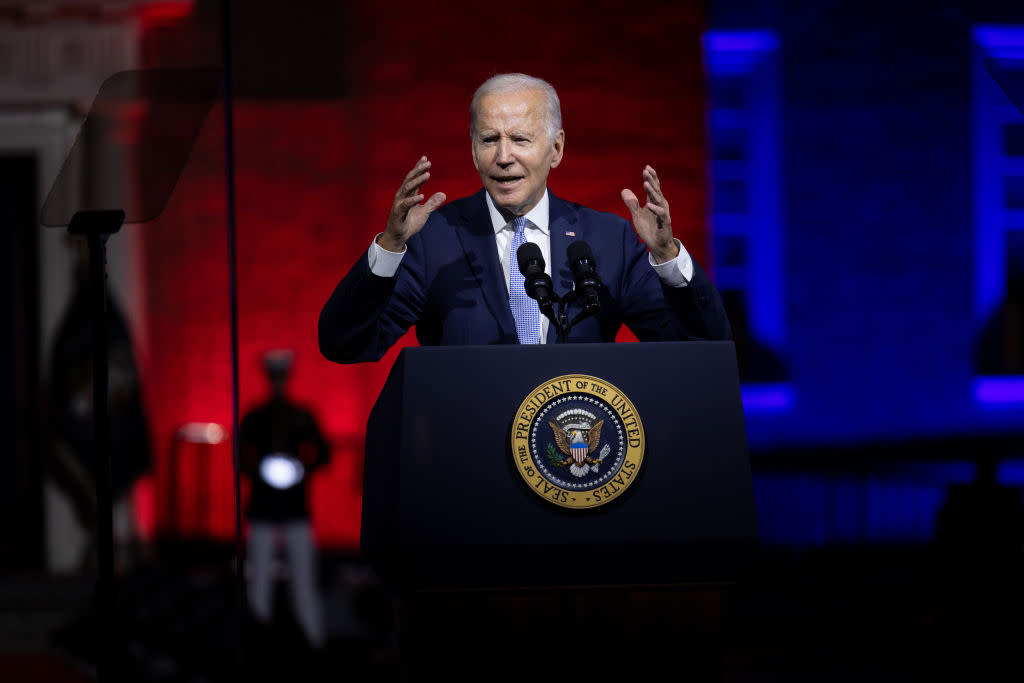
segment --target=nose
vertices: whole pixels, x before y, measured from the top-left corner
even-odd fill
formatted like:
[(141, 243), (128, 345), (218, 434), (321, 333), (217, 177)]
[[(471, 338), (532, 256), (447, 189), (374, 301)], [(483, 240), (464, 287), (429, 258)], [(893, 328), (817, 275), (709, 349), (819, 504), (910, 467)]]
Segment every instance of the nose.
[(512, 154), (512, 149), (511, 142), (505, 138), (501, 138), (498, 143), (496, 163), (500, 166), (506, 167), (512, 164), (514, 160)]

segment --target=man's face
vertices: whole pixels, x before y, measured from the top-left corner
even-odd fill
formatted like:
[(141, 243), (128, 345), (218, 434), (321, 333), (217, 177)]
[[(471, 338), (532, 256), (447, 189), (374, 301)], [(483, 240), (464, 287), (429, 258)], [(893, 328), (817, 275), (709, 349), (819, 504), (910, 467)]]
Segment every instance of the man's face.
[(472, 143), (474, 162), (485, 188), (497, 206), (516, 215), (524, 215), (537, 204), (544, 194), (549, 170), (560, 163), (564, 146), (564, 131), (558, 130), (553, 140), (549, 137), (546, 122), (546, 108), (543, 92), (538, 89), (523, 92), (486, 95), (480, 99), (476, 113), (476, 128)]

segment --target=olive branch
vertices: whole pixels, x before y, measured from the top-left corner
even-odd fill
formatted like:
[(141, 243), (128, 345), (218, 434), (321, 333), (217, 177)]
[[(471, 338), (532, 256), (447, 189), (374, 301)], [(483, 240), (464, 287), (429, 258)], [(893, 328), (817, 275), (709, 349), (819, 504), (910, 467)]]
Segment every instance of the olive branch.
[(568, 463), (568, 460), (562, 458), (557, 452), (554, 445), (548, 442), (546, 450), (546, 458), (551, 466), (562, 468)]

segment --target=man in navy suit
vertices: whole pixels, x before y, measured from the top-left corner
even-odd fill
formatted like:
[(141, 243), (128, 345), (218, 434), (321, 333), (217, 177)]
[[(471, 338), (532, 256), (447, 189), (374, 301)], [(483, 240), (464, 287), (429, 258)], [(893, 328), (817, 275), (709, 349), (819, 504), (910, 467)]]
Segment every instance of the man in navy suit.
[[(377, 360), (414, 324), (420, 345), (554, 343), (556, 330), (523, 293), (523, 279), (516, 262), (517, 249), (525, 240), (538, 245), (557, 294), (563, 295), (573, 288), (573, 275), (565, 253), (569, 244), (580, 239), (591, 246), (599, 280), (600, 310), (572, 327), (567, 342), (612, 342), (623, 323), (641, 340), (731, 339), (731, 331), (717, 289), (672, 233), (670, 211), (656, 171), (648, 165), (643, 171), (644, 207), (631, 189), (620, 192), (634, 225), (613, 214), (599, 212), (560, 199), (547, 190), (548, 172), (560, 164), (565, 146), (558, 95), (549, 83), (523, 74), (502, 74), (489, 79), (476, 91), (471, 104), (472, 156), (484, 187), (477, 194), (442, 205), (447, 197), (439, 191), (427, 198), (420, 191), (430, 177), (431, 162), (423, 156), (408, 173), (397, 193), (385, 229), (337, 286), (319, 316), (319, 343), (322, 354), (330, 360), (345, 363)], [(582, 310), (582, 300), (569, 309), (570, 320)]]

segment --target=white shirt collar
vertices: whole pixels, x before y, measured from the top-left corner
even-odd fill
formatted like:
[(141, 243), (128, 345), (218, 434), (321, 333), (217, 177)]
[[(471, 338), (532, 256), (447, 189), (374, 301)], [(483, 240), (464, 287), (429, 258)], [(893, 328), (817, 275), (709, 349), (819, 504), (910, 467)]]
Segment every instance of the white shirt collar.
[[(544, 193), (535, 207), (528, 212), (525, 216), (536, 228), (542, 231), (545, 235), (549, 235), (549, 192), (545, 189)], [(496, 235), (508, 225), (508, 221), (503, 218), (489, 194), (485, 191), (485, 198), (492, 223), (493, 228)]]

